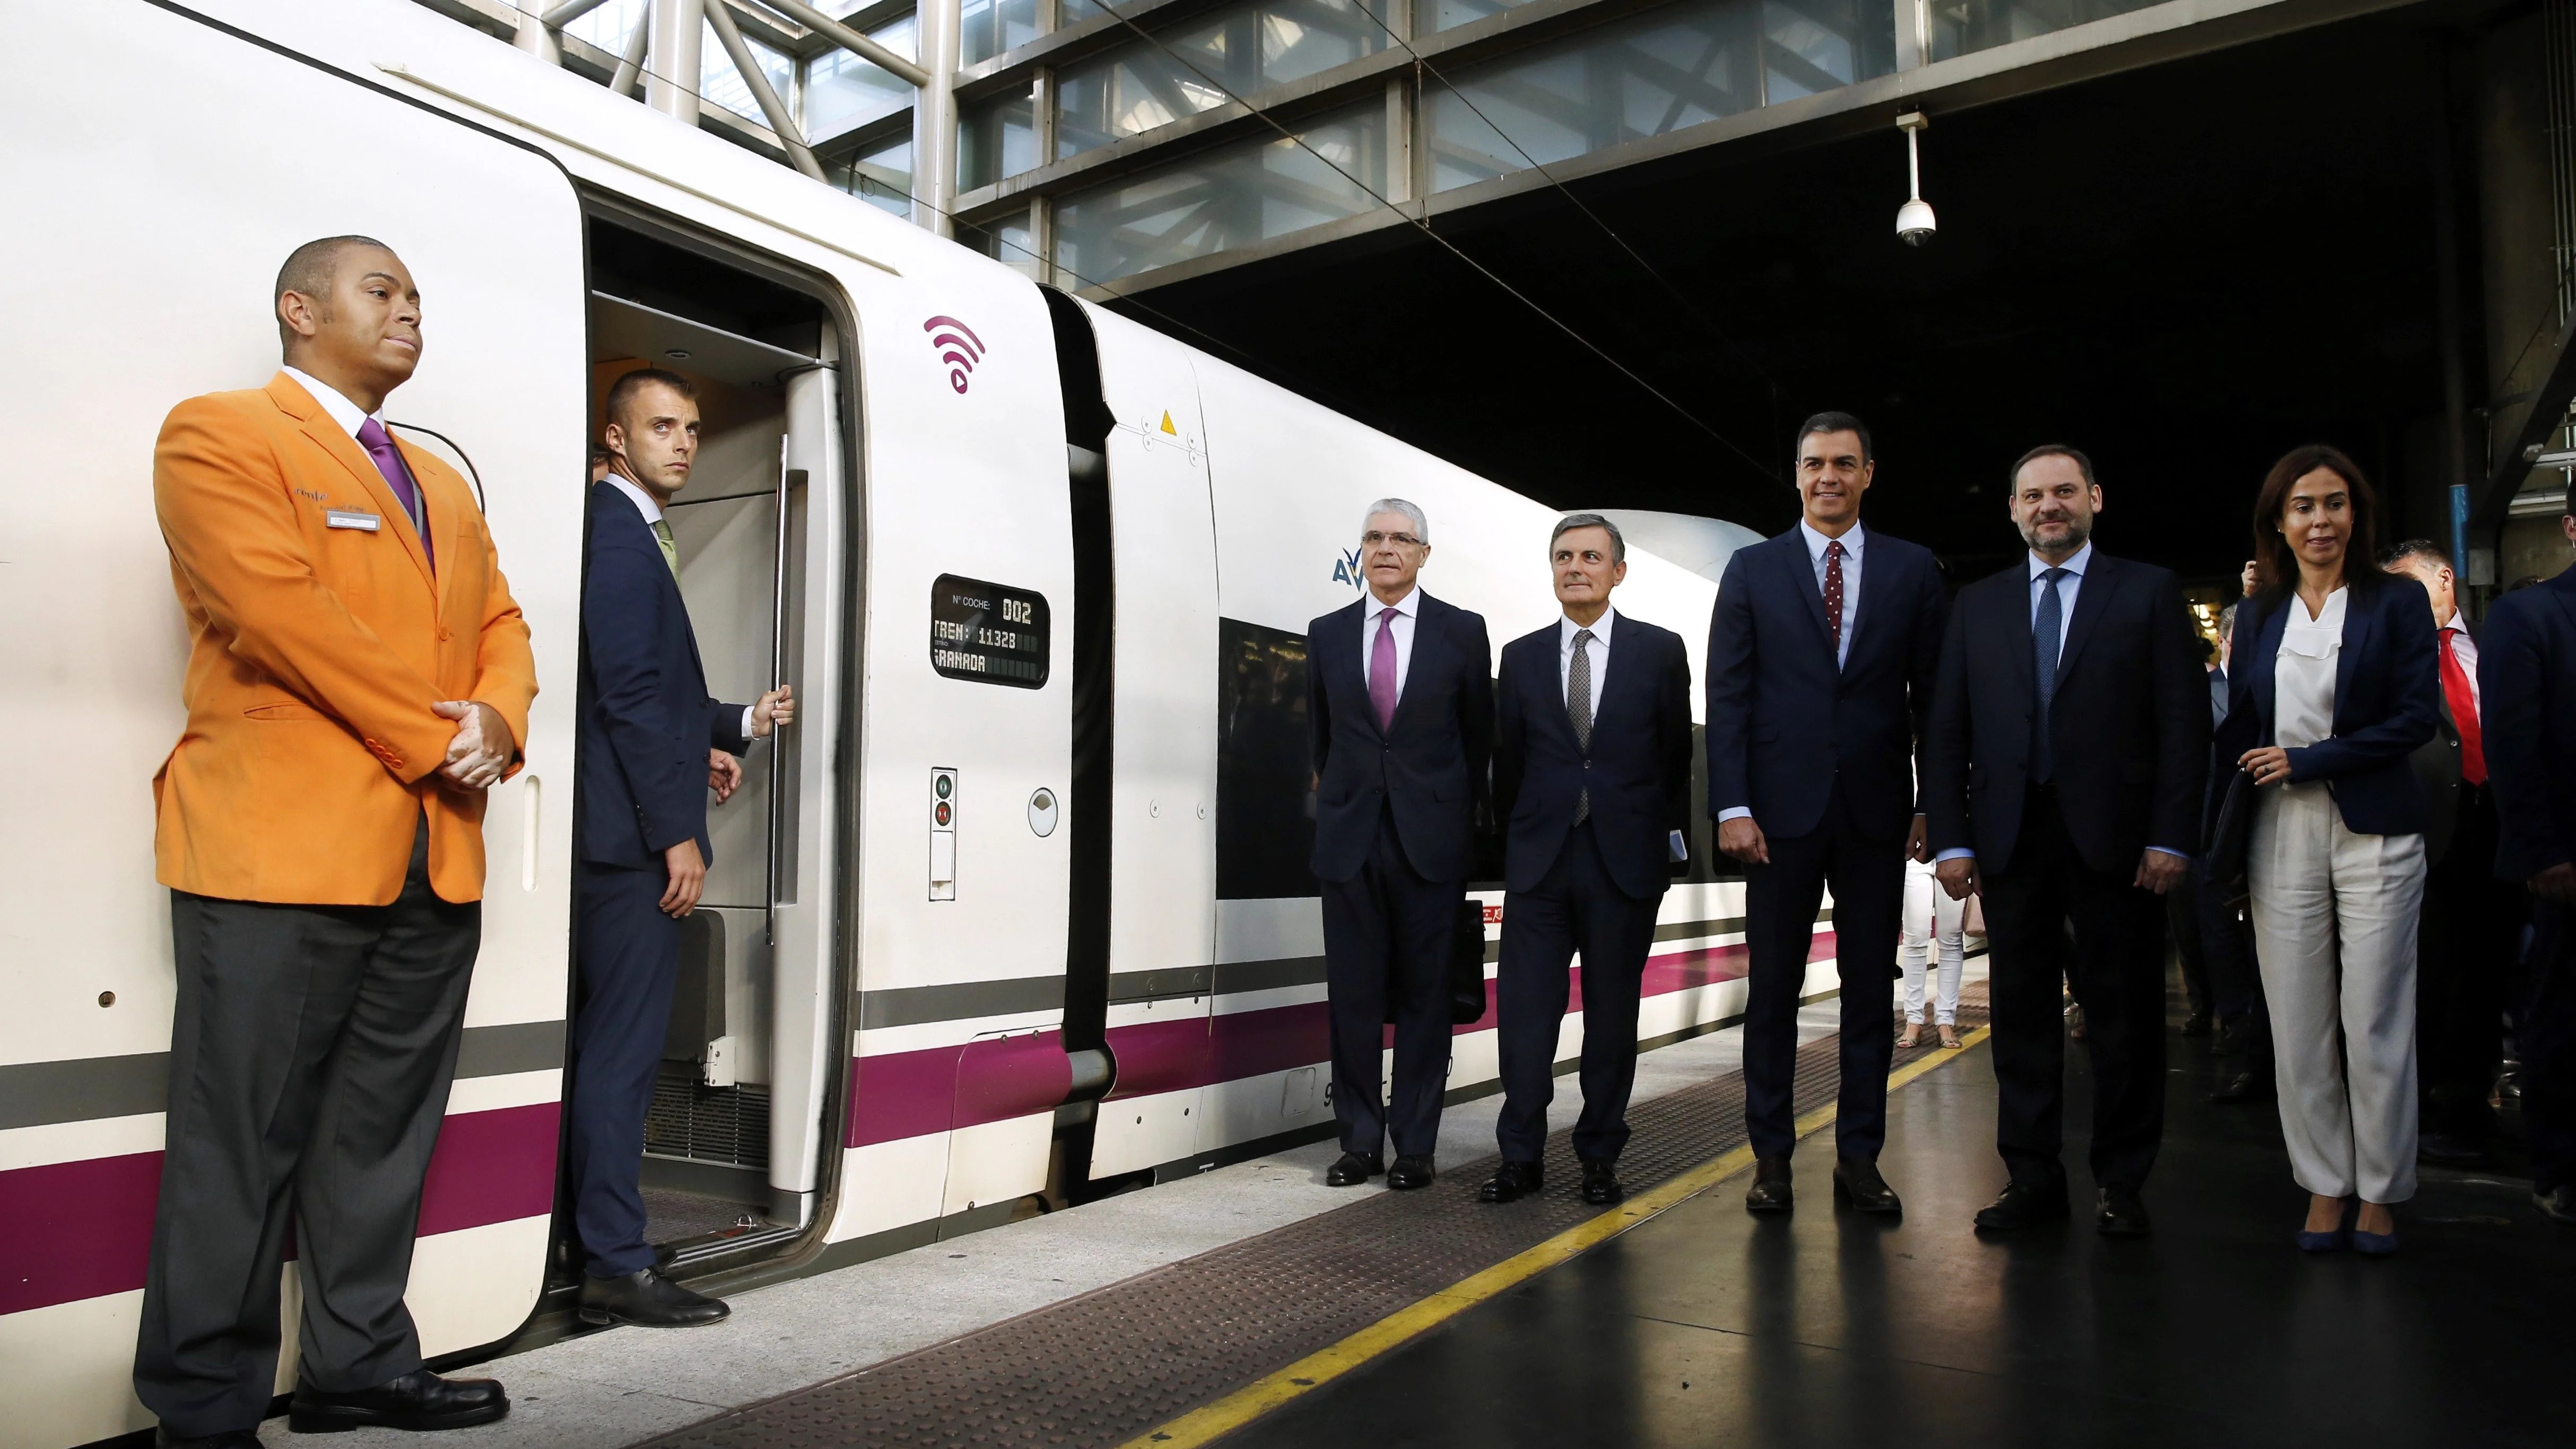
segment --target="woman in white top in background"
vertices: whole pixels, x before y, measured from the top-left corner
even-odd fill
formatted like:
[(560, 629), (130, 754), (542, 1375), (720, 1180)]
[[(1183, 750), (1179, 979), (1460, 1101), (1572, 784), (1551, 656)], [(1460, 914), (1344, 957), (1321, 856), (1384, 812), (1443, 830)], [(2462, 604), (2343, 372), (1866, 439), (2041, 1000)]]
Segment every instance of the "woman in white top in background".
[(1963, 961), (1965, 899), (1953, 900), (1938, 885), (1932, 863), (1908, 861), (1900, 941), (1906, 1025), (1897, 1045), (1909, 1049), (1919, 1045), (1925, 1021), (1927, 959), (1937, 940), (1938, 964), (1933, 1019), (1942, 1047), (1958, 1048), (1962, 1043), (1955, 1027)]
[(2259, 590), (2238, 609), (2230, 708), (2218, 745), (2260, 788), (2246, 859), (2259, 970), (2271, 1010), (2280, 1112), (2295, 1179), (2313, 1195), (2298, 1245), (2312, 1252), (2348, 1246), (2378, 1255), (2398, 1247), (2391, 1205), (2414, 1194), (2416, 1145), (2415, 969), (2427, 809), (2408, 757), (2436, 731), (2440, 708), (2436, 641), (2422, 584), (2373, 565), (2376, 498), (2350, 458), (2327, 446), (2297, 448), (2271, 469), (2255, 506)]

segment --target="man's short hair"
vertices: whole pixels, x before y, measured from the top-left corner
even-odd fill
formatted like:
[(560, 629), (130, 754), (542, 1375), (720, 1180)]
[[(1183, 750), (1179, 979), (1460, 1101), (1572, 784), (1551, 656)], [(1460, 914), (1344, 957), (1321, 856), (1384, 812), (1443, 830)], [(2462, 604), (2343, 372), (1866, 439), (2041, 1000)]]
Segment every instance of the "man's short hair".
[[(285, 294), (292, 292), (315, 299), (325, 316), (329, 316), (329, 297), (341, 257), (347, 250), (362, 247), (393, 253), (391, 248), (377, 239), (360, 235), (344, 235), (311, 240), (295, 248), (282, 263), (272, 290), (272, 312)], [(276, 318), (282, 342), (291, 345), (294, 334), (281, 315)]]
[(2231, 637), (2238, 610), (2237, 604), (2232, 602), (2222, 608), (2218, 616), (2217, 628), (2219, 636), (2223, 639)]
[(1363, 517), (1363, 533), (1367, 530), (1369, 519), (1380, 513), (1396, 513), (1405, 516), (1411, 522), (1413, 535), (1426, 546), (1430, 541), (1427, 519), (1422, 509), (1412, 502), (1398, 498), (1382, 498), (1370, 503)]
[(1598, 528), (1606, 531), (1611, 541), (1614, 564), (1624, 562), (1625, 552), (1624, 537), (1616, 524), (1605, 516), (1595, 513), (1580, 513), (1565, 516), (1554, 526), (1549, 543), (1549, 550), (1552, 558), (1557, 542), (1569, 531), (1586, 528)]
[(2088, 456), (2072, 446), (2049, 443), (2032, 448), (2014, 463), (2008, 475), (2008, 497), (2017, 492), (2019, 473), (2031, 463), (2046, 457), (2064, 457), (2075, 463), (2087, 488), (2098, 487), (2098, 479)]
[(698, 395), (694, 384), (680, 374), (663, 369), (646, 367), (625, 373), (613, 383), (603, 404), (604, 422), (624, 425), (625, 412), (638, 393), (648, 386), (657, 385), (669, 388), (684, 400), (695, 401)]
[(2455, 568), (2447, 548), (2432, 539), (2417, 538), (2400, 542), (2383, 551), (2378, 561), (2382, 568), (2394, 569), (2418, 559), (2446, 568)]
[(1859, 438), (1862, 464), (1869, 464), (1873, 458), (1872, 434), (1855, 415), (1839, 411), (1823, 411), (1810, 416), (1801, 426), (1793, 442), (1793, 456), (1807, 436), (1849, 431)]

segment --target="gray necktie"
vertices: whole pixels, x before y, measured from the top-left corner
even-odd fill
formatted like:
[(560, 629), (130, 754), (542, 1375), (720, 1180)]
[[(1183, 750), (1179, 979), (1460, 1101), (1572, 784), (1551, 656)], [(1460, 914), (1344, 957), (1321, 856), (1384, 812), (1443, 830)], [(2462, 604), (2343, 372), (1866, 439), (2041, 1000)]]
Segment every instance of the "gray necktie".
[(2047, 784), (2053, 776), (2053, 742), (2049, 717), (2057, 681), (2063, 613), (2059, 584), (2071, 572), (2064, 568), (2049, 568), (2040, 577), (2043, 583), (2033, 622), (2036, 707), (2029, 779), (2036, 784)]
[[(1588, 647), (1596, 637), (1591, 630), (1582, 629), (1574, 637), (1574, 649), (1567, 676), (1567, 709), (1570, 724), (1579, 746), (1587, 755), (1593, 727), (1593, 713), (1591, 697), (1591, 668)], [(1582, 823), (1589, 815), (1588, 785), (1579, 796), (1576, 824)]]

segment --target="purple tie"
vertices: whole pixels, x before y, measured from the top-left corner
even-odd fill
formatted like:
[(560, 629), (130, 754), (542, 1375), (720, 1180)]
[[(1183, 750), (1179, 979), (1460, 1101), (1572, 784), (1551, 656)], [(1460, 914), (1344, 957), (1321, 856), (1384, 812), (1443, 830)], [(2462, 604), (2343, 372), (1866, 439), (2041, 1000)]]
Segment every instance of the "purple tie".
[(378, 470), (402, 505), (426, 556), (434, 563), (421, 497), (414, 481), (393, 442), (380, 422), (370, 416), (361, 424), (355, 436), (372, 458)]
[(1390, 731), (1399, 696), (1397, 680), (1397, 652), (1392, 627), (1400, 611), (1389, 606), (1380, 613), (1380, 628), (1373, 643), (1369, 672), (1369, 694), (1382, 734)]

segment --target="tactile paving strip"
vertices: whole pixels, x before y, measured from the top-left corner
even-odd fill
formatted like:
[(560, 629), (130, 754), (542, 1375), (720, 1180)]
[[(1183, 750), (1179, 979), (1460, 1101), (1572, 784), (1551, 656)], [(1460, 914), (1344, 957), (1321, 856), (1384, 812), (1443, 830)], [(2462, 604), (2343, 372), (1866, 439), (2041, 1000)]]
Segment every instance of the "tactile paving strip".
[[(1504, 1208), (1477, 1204), (1474, 1192), (1495, 1168), (1491, 1157), (1446, 1175), (1427, 1191), (1373, 1194), (1351, 1204), (896, 1359), (688, 1427), (653, 1442), (654, 1449), (836, 1449), (846, 1446), (1111, 1446), (1123, 1443), (1602, 1212), (1581, 1202), (1569, 1131), (1559, 1131), (1547, 1144), (1547, 1190)], [(1744, 1143), (1742, 1077), (1732, 1072), (1632, 1107), (1633, 1138), (1620, 1172), (1631, 1193), (1645, 1190)], [(1838, 1039), (1828, 1034), (1798, 1053), (1794, 1107), (1802, 1116), (1835, 1096)], [(1987, 1010), (1983, 982), (1962, 990), (1960, 1026), (1982, 1025)], [(1944, 1050), (1930, 1041), (1895, 1054), (1897, 1064)]]

